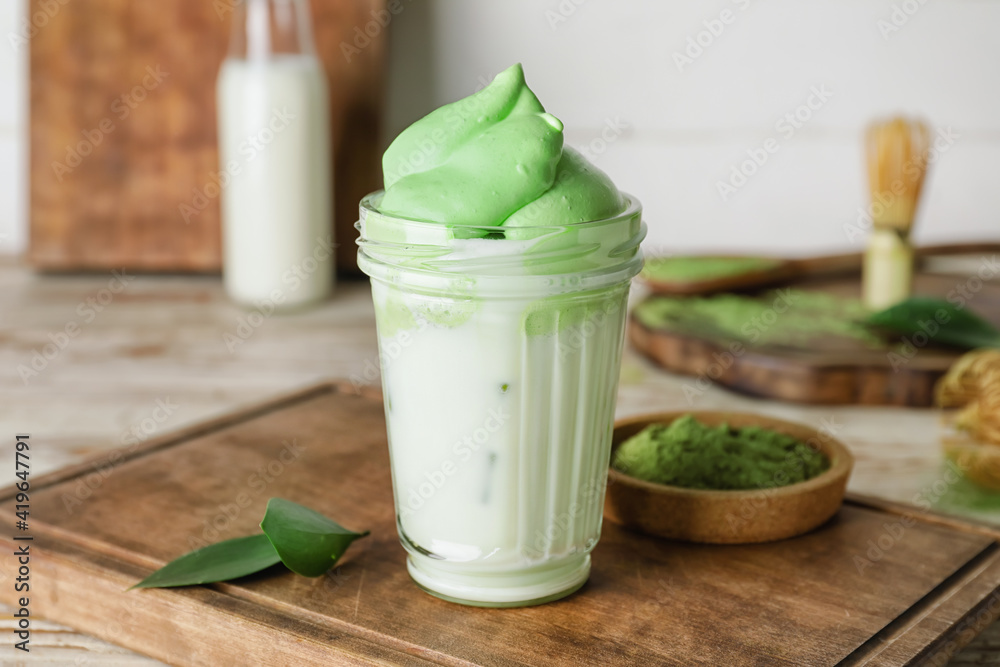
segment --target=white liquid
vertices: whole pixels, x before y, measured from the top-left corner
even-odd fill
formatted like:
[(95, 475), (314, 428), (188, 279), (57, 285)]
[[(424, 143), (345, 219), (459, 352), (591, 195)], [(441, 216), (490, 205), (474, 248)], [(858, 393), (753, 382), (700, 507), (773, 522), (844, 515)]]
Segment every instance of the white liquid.
[(224, 285), (231, 299), (246, 305), (296, 306), (328, 297), (333, 283), (333, 249), (331, 195), (332, 185), (327, 92), (321, 67), (315, 57), (302, 55), (279, 55), (259, 61), (225, 60), (217, 82), (224, 259)]
[[(622, 343), (627, 285), (559, 311), (561, 320), (549, 333), (527, 333), (523, 317), (540, 302), (520, 299), (478, 300), (469, 312), (444, 325), (422, 317), (448, 307), (449, 299), (402, 292), (380, 281), (373, 281), (373, 296), (379, 316), (380, 347), (394, 488), (401, 535), (409, 554), (409, 570), (415, 581), (433, 592), (466, 601), (503, 604), (543, 599), (585, 581), (590, 567), (589, 553), (599, 539)], [(417, 324), (397, 330), (402, 307), (414, 314)]]

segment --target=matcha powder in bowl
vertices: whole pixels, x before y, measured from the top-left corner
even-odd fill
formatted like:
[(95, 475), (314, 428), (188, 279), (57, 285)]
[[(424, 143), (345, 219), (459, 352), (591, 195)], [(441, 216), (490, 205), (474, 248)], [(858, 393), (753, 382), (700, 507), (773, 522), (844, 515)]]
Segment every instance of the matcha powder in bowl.
[(612, 464), (615, 469), (630, 476), (653, 483), (693, 489), (714, 490), (746, 490), (770, 488), (802, 482), (817, 476), (828, 469), (831, 465), (824, 455), (794, 437), (761, 427), (751, 426), (736, 429), (724, 424), (710, 426), (700, 423), (691, 414), (680, 417), (668, 425), (652, 424), (626, 441), (617, 449)]

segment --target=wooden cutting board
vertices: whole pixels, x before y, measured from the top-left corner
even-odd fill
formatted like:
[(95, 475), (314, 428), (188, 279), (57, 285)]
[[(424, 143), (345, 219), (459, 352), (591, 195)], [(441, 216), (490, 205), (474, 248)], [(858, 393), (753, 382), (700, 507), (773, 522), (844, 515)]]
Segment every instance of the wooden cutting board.
[[(30, 543), (30, 612), (177, 665), (379, 664), (508, 665), (908, 665), (943, 659), (984, 628), (1000, 608), (1000, 550), (994, 530), (953, 521), (915, 509), (851, 499), (830, 523), (801, 538), (770, 544), (724, 547), (675, 543), (634, 534), (606, 521), (589, 584), (568, 599), (540, 607), (502, 610), (463, 607), (426, 595), (409, 580), (396, 534), (382, 405), (379, 396), (326, 385), (32, 481), (28, 531), (15, 530), (13, 491), (3, 492), (3, 549)], [(204, 542), (254, 533), (271, 495), (305, 503), (355, 529), (371, 529), (371, 536), (356, 543), (334, 571), (315, 580), (276, 570), (235, 582), (179, 589), (124, 591), (155, 568)], [(0, 559), (0, 599), (14, 605), (14, 558)], [(42, 451), (45, 441), (35, 435), (31, 446)], [(33, 537), (30, 542), (11, 540), (12, 535)]]
[[(728, 337), (710, 329), (697, 327), (651, 328), (638, 320), (633, 313), (629, 323), (629, 340), (635, 348), (667, 370), (697, 377), (703, 385), (711, 381), (744, 393), (786, 401), (816, 404), (850, 404), (925, 407), (933, 405), (933, 390), (936, 382), (963, 352), (931, 344), (915, 349), (915, 354), (890, 356), (890, 349), (872, 349), (857, 341), (839, 337), (816, 336), (793, 345), (755, 343), (746, 338)], [(1000, 282), (985, 282), (968, 276), (922, 272), (916, 276), (914, 292), (922, 295), (959, 298), (974, 312), (1000, 326)], [(780, 286), (827, 293), (860, 299), (860, 275), (791, 282)], [(654, 295), (647, 298), (681, 298)], [(763, 295), (766, 291), (747, 293)]]
[[(159, 0), (155, 2), (132, 2), (121, 0), (30, 0), (28, 15), (45, 23), (30, 40), (30, 262), (43, 270), (128, 270), (216, 272), (222, 267), (219, 201), (213, 176), (219, 172), (216, 131), (215, 80), (228, 43), (235, 0)], [(326, 70), (331, 102), (331, 134), (334, 151), (334, 199), (338, 269), (349, 272), (356, 269), (355, 223), (359, 198), (380, 186), (380, 126), (382, 118), (386, 31), (376, 23), (364, 47), (345, 55), (344, 45), (353, 48), (361, 30), (385, 9), (385, 0), (312, 0), (317, 50)]]

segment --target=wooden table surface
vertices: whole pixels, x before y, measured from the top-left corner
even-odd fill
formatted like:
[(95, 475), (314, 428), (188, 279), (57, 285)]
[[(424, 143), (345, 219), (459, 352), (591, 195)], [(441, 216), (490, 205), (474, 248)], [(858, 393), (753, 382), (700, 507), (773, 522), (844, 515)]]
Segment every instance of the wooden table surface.
[[(0, 433), (31, 432), (33, 440), (32, 472), (37, 475), (76, 462), (101, 451), (185, 426), (323, 379), (353, 377), (359, 382), (377, 382), (373, 310), (366, 282), (343, 283), (330, 303), (303, 313), (259, 317), (228, 304), (217, 278), (130, 275), (38, 276), (12, 260), (0, 261)], [(902, 501), (948, 501), (953, 509), (966, 488), (943, 465), (939, 446), (944, 427), (935, 410), (808, 406), (753, 399), (660, 371), (627, 349), (622, 368), (618, 416), (677, 409), (718, 409), (754, 411), (830, 429), (854, 451), (858, 462), (849, 486), (852, 491)], [(1, 664), (60, 665), (153, 665), (159, 663), (36, 618), (29, 660), (6, 639), (0, 645)], [(1000, 665), (1000, 627), (995, 623), (955, 658), (951, 665)], [(976, 516), (1000, 523), (1000, 500), (978, 495)], [(8, 636), (13, 624), (6, 609), (0, 611), (0, 632)]]

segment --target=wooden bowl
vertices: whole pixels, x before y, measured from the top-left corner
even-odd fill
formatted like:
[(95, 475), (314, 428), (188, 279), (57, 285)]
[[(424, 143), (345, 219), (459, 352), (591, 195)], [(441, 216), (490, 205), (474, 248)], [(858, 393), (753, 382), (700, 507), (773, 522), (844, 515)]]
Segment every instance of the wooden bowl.
[(809, 480), (785, 486), (759, 490), (722, 491), (690, 489), (647, 482), (610, 468), (604, 516), (637, 531), (656, 536), (693, 542), (724, 544), (758, 543), (784, 539), (808, 532), (829, 520), (841, 506), (854, 459), (847, 447), (825, 433), (810, 427), (754, 414), (707, 411), (695, 412), (668, 412), (629, 418), (617, 422), (613, 434), (612, 453), (623, 442), (652, 423), (668, 424), (687, 413), (706, 425), (727, 424), (732, 427), (758, 426), (789, 435), (819, 449), (832, 462), (828, 470)]

